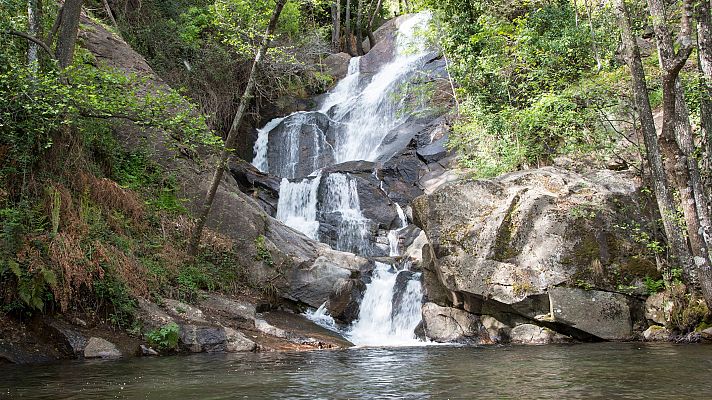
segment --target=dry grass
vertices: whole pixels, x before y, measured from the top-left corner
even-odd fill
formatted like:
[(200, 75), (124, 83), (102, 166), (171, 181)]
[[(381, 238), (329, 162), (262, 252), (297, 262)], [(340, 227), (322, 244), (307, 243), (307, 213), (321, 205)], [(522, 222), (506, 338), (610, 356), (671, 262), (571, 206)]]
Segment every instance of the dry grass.
[(119, 211), (129, 218), (139, 226), (144, 224), (145, 210), (142, 202), (136, 194), (132, 191), (121, 188), (116, 182), (106, 178), (98, 178), (93, 175), (81, 172), (77, 177), (78, 185), (82, 192), (86, 192), (92, 201), (100, 207), (109, 215), (112, 211)]
[[(216, 252), (228, 252), (233, 249), (234, 243), (231, 239), (226, 236), (207, 228), (206, 227), (203, 231), (200, 242), (200, 246)], [(179, 216), (175, 221), (173, 226), (174, 234), (177, 238), (189, 239), (195, 227), (195, 222), (191, 219), (185, 216)]]
[(111, 267), (113, 272), (125, 283), (131, 294), (137, 297), (147, 297), (148, 293), (146, 269), (133, 257), (124, 253), (113, 245), (95, 241), (93, 244), (95, 250), (93, 262), (97, 265), (103, 264)]
[(80, 291), (82, 287), (91, 288), (95, 275), (100, 278), (103, 277), (104, 272), (102, 268), (97, 265), (92, 265), (86, 257), (84, 251), (81, 247), (81, 237), (75, 234), (63, 232), (54, 237), (49, 244), (49, 254), (51, 265), (60, 278), (57, 285), (53, 288), (54, 294), (60, 305), (61, 311), (66, 311), (70, 303)]

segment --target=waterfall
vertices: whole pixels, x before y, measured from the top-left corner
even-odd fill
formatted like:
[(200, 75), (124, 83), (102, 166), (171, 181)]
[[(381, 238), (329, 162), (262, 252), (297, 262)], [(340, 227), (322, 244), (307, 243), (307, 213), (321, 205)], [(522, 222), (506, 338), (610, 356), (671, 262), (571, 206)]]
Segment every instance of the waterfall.
[[(276, 218), (313, 239), (326, 241), (338, 250), (369, 256), (372, 250), (370, 240), (374, 226), (362, 213), (358, 190), (358, 180), (351, 174), (335, 172), (321, 174), (322, 168), (332, 164), (358, 160), (373, 161), (393, 155), (387, 144), (393, 142), (391, 134), (398, 135), (397, 128), (407, 122), (410, 114), (418, 112), (406, 101), (409, 97), (404, 89), (431, 52), (417, 31), (429, 22), (430, 14), (421, 13), (404, 20), (397, 32), (394, 57), (373, 74), (362, 73), (363, 56), (350, 59), (347, 75), (324, 97), (317, 110), (297, 112), (271, 121), (258, 131), (253, 164), (262, 171), (282, 177)], [(422, 291), (419, 274), (409, 270), (409, 263), (400, 263), (396, 266), (375, 261), (375, 267), (362, 299), (358, 319), (340, 332), (356, 345), (421, 345), (414, 331), (421, 321)], [(399, 234), (408, 224), (402, 208), (396, 204), (401, 226), (388, 233), (389, 256), (400, 256)], [(332, 330), (340, 329), (328, 313), (326, 304), (306, 315), (315, 322)]]
[(415, 337), (415, 330), (422, 320), (421, 310), (422, 294), (420, 279), (420, 274), (413, 274), (412, 278), (406, 280), (406, 285), (399, 302), (394, 301), (396, 294), (396, 286), (400, 274), (411, 272), (406, 270), (399, 271), (387, 264), (376, 262), (376, 267), (373, 272), (372, 281), (368, 284), (360, 306), (359, 317), (353, 324), (346, 337), (355, 344), (364, 346), (385, 345), (393, 346), (398, 345), (418, 345), (423, 344)]
[(303, 233), (314, 240), (318, 240), (318, 235), (319, 223), (317, 220), (318, 189), (321, 181), (321, 175), (319, 172), (315, 177), (297, 182), (291, 182), (284, 177), (281, 182), (279, 199), (276, 218), (291, 227)]
[(339, 225), (337, 231), (338, 234), (336, 246), (336, 250), (347, 251), (362, 255), (368, 255), (370, 246), (368, 241), (370, 221), (362, 215), (358, 193), (357, 184), (356, 180), (350, 179), (346, 174), (334, 173), (328, 176), (325, 183), (326, 187), (326, 192), (324, 204), (322, 206), (322, 211), (337, 214), (340, 218)]

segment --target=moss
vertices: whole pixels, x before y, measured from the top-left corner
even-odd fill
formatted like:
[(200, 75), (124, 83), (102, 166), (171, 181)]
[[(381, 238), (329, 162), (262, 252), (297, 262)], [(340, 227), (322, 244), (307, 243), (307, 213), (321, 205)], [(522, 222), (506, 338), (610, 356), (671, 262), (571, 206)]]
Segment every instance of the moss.
[(507, 213), (503, 219), (497, 234), (494, 246), (494, 250), (493, 259), (497, 261), (504, 262), (512, 258), (516, 257), (518, 253), (514, 246), (514, 238), (516, 235), (516, 228), (513, 223), (514, 217), (517, 214), (520, 197), (516, 196), (512, 201), (511, 205)]
[(512, 286), (513, 291), (516, 296), (526, 295), (527, 293), (534, 292), (534, 286), (529, 282), (515, 282)]

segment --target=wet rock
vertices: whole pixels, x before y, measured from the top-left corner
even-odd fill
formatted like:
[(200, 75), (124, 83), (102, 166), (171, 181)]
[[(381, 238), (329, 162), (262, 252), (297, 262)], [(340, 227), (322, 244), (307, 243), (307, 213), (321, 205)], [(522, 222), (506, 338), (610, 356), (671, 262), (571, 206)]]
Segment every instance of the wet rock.
[(645, 306), (645, 318), (658, 324), (665, 325), (668, 321), (668, 317), (671, 315), (673, 304), (665, 293), (662, 292), (651, 295), (646, 299)]
[(84, 357), (88, 359), (93, 358), (121, 358), (122, 354), (114, 344), (104, 339), (95, 337), (91, 337), (88, 341), (86, 346), (83, 352)]
[(300, 301), (313, 307), (317, 308), (327, 301), (335, 289), (336, 284), (341, 280), (346, 280), (360, 275), (360, 271), (368, 268), (371, 263), (367, 260), (349, 253), (332, 251), (318, 258), (311, 265), (292, 271), (290, 297), (294, 300)]
[(670, 341), (671, 334), (665, 327), (657, 325), (653, 325), (646, 329), (643, 333), (643, 337), (645, 341)]
[(557, 333), (548, 328), (531, 324), (523, 324), (515, 327), (509, 332), (510, 338), (512, 344), (536, 344), (534, 345), (557, 343), (564, 343), (572, 341), (572, 339), (563, 335)]
[(57, 343), (62, 350), (67, 354), (73, 357), (82, 356), (87, 345), (88, 341), (84, 334), (75, 329), (70, 325), (63, 321), (50, 318), (45, 318), (40, 322), (40, 326), (35, 328), (41, 336), (46, 337), (49, 341)]
[(418, 183), (420, 176), (420, 171), (424, 164), (417, 156), (415, 148), (411, 147), (400, 154), (387, 161), (379, 171), (379, 175), (384, 183), (384, 188), (389, 198), (402, 205), (410, 204), (411, 201), (424, 193)]
[(490, 339), (487, 331), (480, 322), (479, 318), (475, 315), (459, 309), (448, 307), (442, 307), (432, 303), (427, 303), (422, 307), (423, 317), (423, 326), (426, 337), (434, 341), (439, 342), (478, 343), (489, 343)]
[(628, 340), (632, 338), (632, 330), (631, 311), (629, 305), (630, 299), (623, 294), (573, 288), (556, 287), (548, 290), (555, 321), (588, 333), (602, 339), (611, 340)]
[[(269, 137), (267, 155), (269, 173), (276, 176), (286, 178), (300, 178), (308, 176), (315, 170), (327, 165), (333, 164), (334, 160), (333, 152), (329, 150), (333, 148), (333, 140), (329, 141), (330, 120), (327, 115), (317, 111), (295, 113), (287, 117), (269, 132)], [(293, 127), (300, 127), (296, 132)]]
[(211, 326), (200, 326), (189, 324), (180, 325), (180, 346), (186, 350), (194, 353), (205, 352), (223, 352), (227, 351), (227, 338), (225, 330), (221, 327)]
[(408, 289), (412, 281), (419, 281), (422, 274), (411, 271), (403, 270), (397, 274), (395, 284), (393, 289), (392, 308), (392, 319), (398, 311), (403, 308), (407, 299)]
[(332, 317), (342, 322), (347, 324), (357, 319), (359, 314), (359, 307), (364, 293), (366, 289), (366, 284), (360, 279), (341, 279), (334, 285), (334, 290), (329, 298), (327, 309)]
[(232, 160), (229, 165), (229, 169), (233, 177), (239, 186), (241, 191), (249, 195), (257, 201), (263, 211), (273, 217), (276, 215), (278, 203), (281, 178), (261, 172), (251, 164), (243, 160)]

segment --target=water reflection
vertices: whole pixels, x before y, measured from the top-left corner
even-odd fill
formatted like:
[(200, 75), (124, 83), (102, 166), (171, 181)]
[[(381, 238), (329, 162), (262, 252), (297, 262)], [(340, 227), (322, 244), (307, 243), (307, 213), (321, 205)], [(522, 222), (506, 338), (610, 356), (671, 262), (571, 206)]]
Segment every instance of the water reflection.
[(635, 344), (599, 344), (562, 346), (473, 348), (467, 347), (366, 348), (337, 351), (219, 355), (124, 360), (112, 362), (82, 362), (37, 366), (0, 366), (0, 398), (67, 399), (117, 398), (122, 399), (229, 399), (250, 398), (306, 399), (485, 398), (626, 398), (633, 399), (656, 398), (712, 398), (712, 387), (708, 384), (712, 373), (712, 346)]

